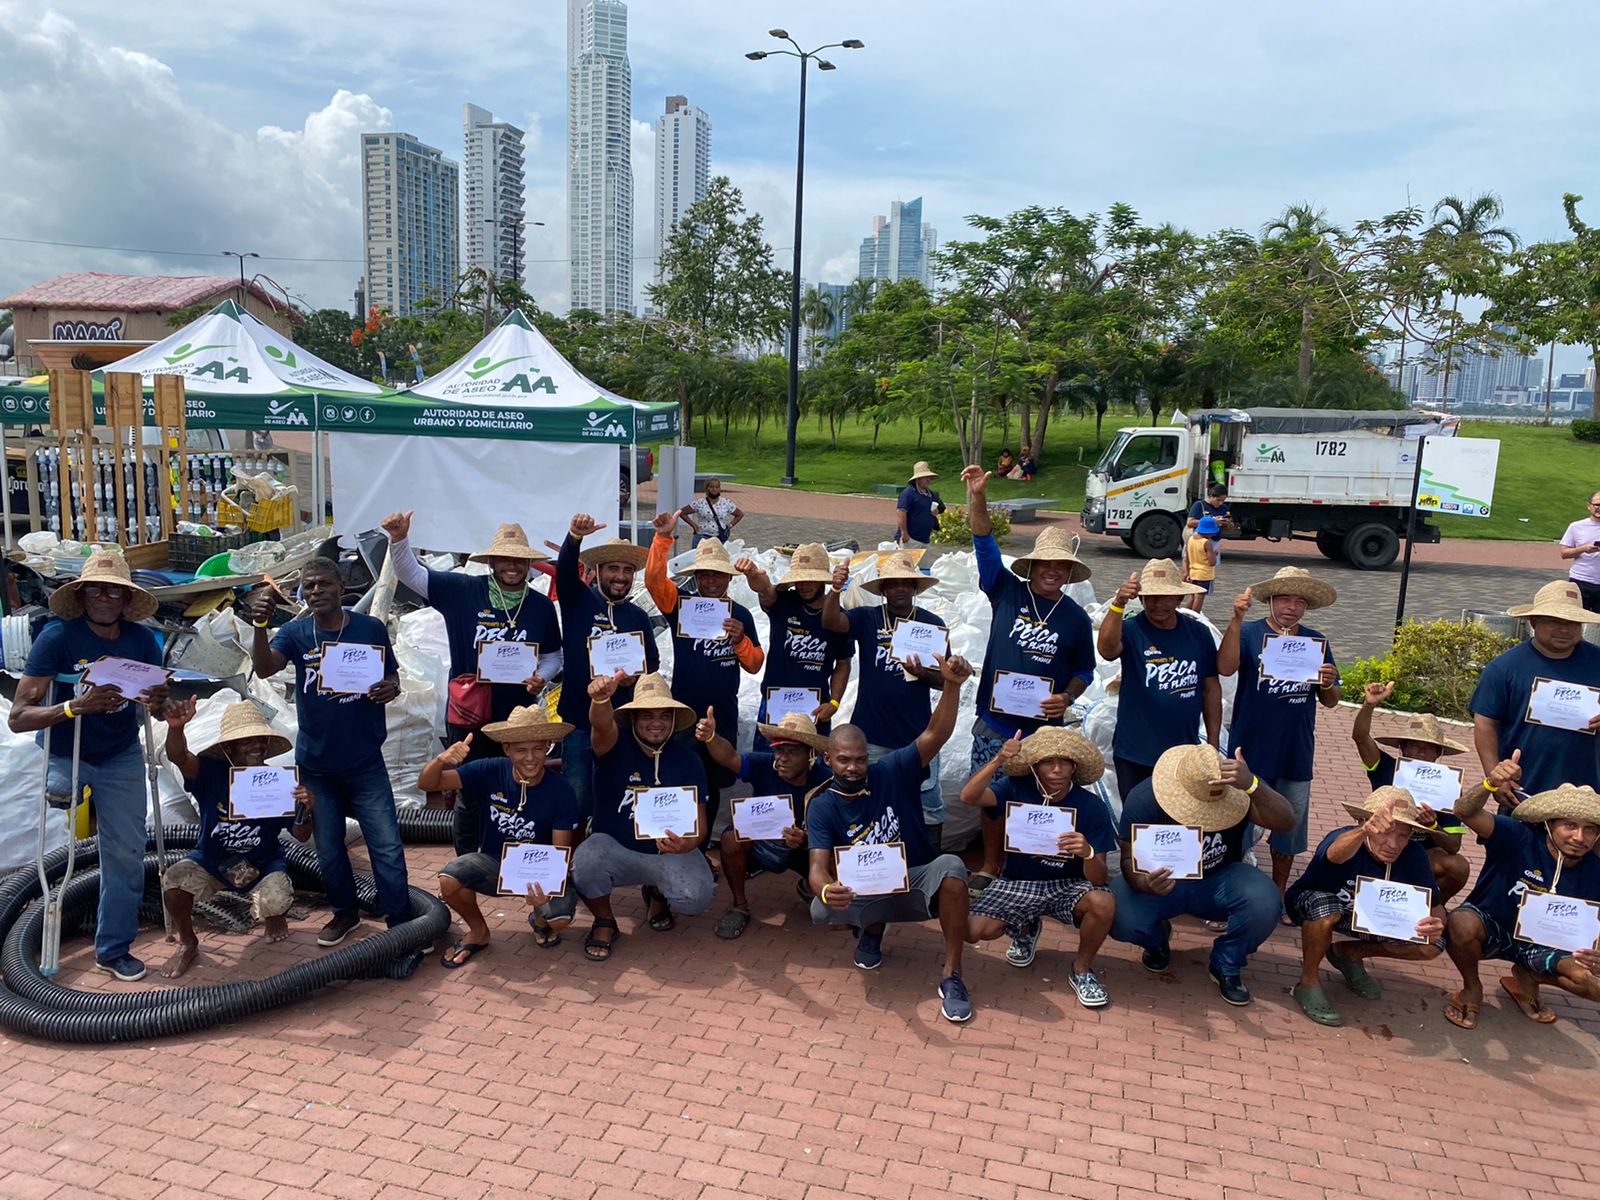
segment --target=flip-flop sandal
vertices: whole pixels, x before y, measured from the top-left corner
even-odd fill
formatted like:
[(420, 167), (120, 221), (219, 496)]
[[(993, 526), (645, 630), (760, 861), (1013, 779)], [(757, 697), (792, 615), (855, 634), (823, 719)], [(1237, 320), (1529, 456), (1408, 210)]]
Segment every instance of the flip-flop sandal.
[[(488, 943), (478, 944), (464, 943), (457, 941), (441, 958), (441, 964), (444, 969), (458, 969), (464, 966), (478, 954), (488, 948)], [(463, 952), (467, 953), (466, 957), (456, 961), (452, 956)]]
[(675, 928), (675, 917), (665, 896), (654, 885), (645, 885), (641, 892), (647, 908), (647, 923), (650, 929), (657, 932), (666, 932)]
[[(607, 918), (594, 921), (584, 941), (584, 956), (592, 962), (604, 962), (610, 959), (620, 934), (619, 928), (615, 920)], [(612, 932), (611, 938), (603, 941), (596, 936), (598, 932), (608, 929)]]
[(1464, 991), (1458, 991), (1449, 1000), (1443, 1010), (1444, 1017), (1451, 1023), (1464, 1030), (1476, 1030), (1478, 1023), (1478, 1019), (1481, 1005), (1477, 1003), (1468, 1004), (1463, 1001)]
[(1523, 1015), (1536, 1023), (1549, 1024), (1557, 1021), (1557, 1014), (1552, 1010), (1530, 999), (1519, 990), (1518, 981), (1512, 976), (1501, 977), (1500, 985), (1515, 1003)]
[(528, 920), (534, 934), (536, 946), (542, 949), (552, 949), (559, 945), (562, 939), (560, 933), (548, 924), (540, 924), (535, 916), (530, 913)]
[(1307, 987), (1298, 985), (1291, 989), (1291, 994), (1307, 1017), (1319, 1025), (1327, 1027), (1337, 1027), (1342, 1025), (1342, 1017), (1320, 986)]
[(1334, 953), (1331, 946), (1324, 956), (1327, 963), (1339, 972), (1348, 988), (1362, 999), (1375, 1000), (1381, 997), (1383, 990), (1382, 984), (1371, 977), (1361, 960), (1348, 960)]
[(715, 929), (716, 936), (724, 940), (733, 940), (739, 938), (745, 931), (751, 920), (751, 915), (748, 910), (742, 909), (736, 907), (729, 910), (718, 923)]

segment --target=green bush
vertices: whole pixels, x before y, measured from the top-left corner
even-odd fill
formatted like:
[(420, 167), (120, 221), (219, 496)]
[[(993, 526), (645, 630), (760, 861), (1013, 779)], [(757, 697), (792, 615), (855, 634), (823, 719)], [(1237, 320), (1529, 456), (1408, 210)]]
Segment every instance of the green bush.
[(1361, 691), (1367, 683), (1395, 681), (1396, 689), (1386, 706), (1405, 712), (1431, 712), (1438, 717), (1471, 720), (1468, 705), (1482, 669), (1491, 659), (1516, 645), (1516, 640), (1493, 631), (1477, 621), (1465, 624), (1441, 620), (1432, 622), (1409, 622), (1398, 632), (1393, 649), (1386, 655), (1360, 660), (1345, 669), (1342, 679), (1344, 699), (1360, 702)]
[(1600, 421), (1592, 420), (1574, 419), (1571, 424), (1571, 431), (1574, 438), (1581, 441), (1600, 443)]
[[(941, 514), (931, 538), (932, 543), (944, 545), (970, 545), (973, 540), (966, 507), (950, 505)], [(1003, 539), (1011, 532), (1011, 517), (1009, 511), (1001, 507), (990, 505), (989, 514), (994, 538), (998, 541)]]

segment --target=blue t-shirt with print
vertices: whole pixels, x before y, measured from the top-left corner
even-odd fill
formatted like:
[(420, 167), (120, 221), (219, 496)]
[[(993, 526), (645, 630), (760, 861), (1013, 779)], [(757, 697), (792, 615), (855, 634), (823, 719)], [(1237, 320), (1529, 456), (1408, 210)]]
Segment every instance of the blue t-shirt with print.
[[(860, 728), (870, 745), (896, 749), (915, 741), (927, 727), (934, 701), (935, 685), (916, 679), (907, 679), (902, 666), (889, 654), (896, 620), (890, 616), (886, 605), (844, 610), (859, 662), (858, 691), (850, 722)], [(944, 627), (944, 621), (926, 610), (916, 606), (908, 619)]]
[(942, 502), (936, 492), (923, 493), (913, 485), (909, 485), (902, 490), (896, 507), (906, 513), (906, 527), (908, 538), (925, 544), (930, 540), (935, 524), (934, 509), (937, 504), (942, 509)]
[[(1243, 860), (1245, 835), (1250, 823), (1247, 815), (1227, 829), (1202, 834), (1201, 870), (1203, 878)], [(1131, 844), (1133, 824), (1179, 824), (1161, 806), (1156, 797), (1152, 779), (1146, 779), (1135, 786), (1124, 800), (1118, 827), (1118, 838)]]
[[(643, 637), (647, 672), (659, 671), (660, 658), (651, 619), (641, 608), (630, 602), (611, 603), (602, 597), (596, 588), (583, 584), (580, 572), (580, 544), (569, 534), (563, 541), (558, 557), (556, 583), (564, 657), (563, 684), (558, 705), (559, 718), (584, 732), (589, 730), (587, 685), (592, 677), (589, 654), (590, 638), (613, 632), (638, 632)], [(634, 688), (619, 688), (612, 699), (617, 707), (631, 701)]]
[(915, 744), (902, 747), (869, 766), (865, 791), (850, 798), (828, 787), (813, 796), (807, 814), (808, 849), (830, 851), (855, 844), (903, 843), (909, 868), (921, 866), (931, 862), (936, 855), (924, 822), (920, 791), (925, 768)]
[(997, 671), (1040, 676), (1050, 680), (1052, 693), (1062, 692), (1073, 678), (1091, 682), (1095, 666), (1094, 634), (1085, 611), (1065, 592), (1056, 600), (1046, 600), (1033, 593), (1029, 583), (1004, 567), (999, 547), (992, 535), (977, 535), (973, 540), (981, 587), (991, 604), (991, 624), (976, 696), (976, 714), (1005, 739), (1019, 731), (1027, 736), (1045, 724), (1060, 723), (996, 712), (991, 701)]
[(742, 754), (739, 779), (751, 784), (753, 796), (783, 796), (790, 799), (798, 827), (804, 827), (806, 816), (806, 798), (818, 787), (830, 778), (830, 773), (819, 756), (809, 768), (805, 783), (797, 786), (782, 778), (775, 769), (775, 754), (768, 751)]
[[(1106, 854), (1116, 848), (1116, 830), (1108, 805), (1102, 797), (1082, 786), (1074, 784), (1057, 806), (1074, 809), (1074, 828), (1083, 835), (1097, 854)], [(1075, 856), (1057, 857), (1007, 852), (1001, 876), (1009, 880), (1054, 882), (1084, 879), (1083, 859)], [(984, 819), (1004, 822), (1010, 803), (1037, 805), (1051, 803), (1043, 797), (1032, 775), (1015, 777), (999, 774), (989, 785), (997, 804), (983, 809)]]
[(1335, 863), (1328, 858), (1329, 846), (1355, 826), (1347, 825), (1332, 831), (1323, 838), (1304, 872), (1287, 891), (1286, 902), (1293, 913), (1293, 899), (1307, 891), (1334, 894), (1345, 904), (1353, 903), (1358, 877), (1384, 879), (1387, 871), (1388, 881), (1427, 889), (1431, 893), (1430, 907), (1438, 903), (1437, 881), (1425, 846), (1417, 840), (1410, 840), (1394, 863), (1387, 866), (1372, 855), (1364, 841), (1347, 862)]
[(295, 670), (298, 729), (295, 760), (303, 767), (316, 772), (332, 772), (373, 765), (381, 757), (381, 748), (386, 736), (385, 707), (361, 695), (331, 693), (321, 690), (319, 669), (324, 647), (335, 642), (375, 645), (383, 649), (386, 677), (399, 673), (386, 625), (373, 617), (345, 609), (343, 630), (319, 630), (310, 616), (290, 622), (279, 629), (271, 640), (272, 649), (285, 656)]
[(195, 800), (200, 822), (200, 830), (196, 846), (187, 857), (199, 863), (218, 880), (232, 888), (232, 883), (222, 871), (230, 861), (243, 857), (259, 872), (257, 879), (242, 890), (247, 890), (264, 875), (287, 868), (278, 835), (294, 827), (293, 817), (228, 820), (232, 768), (225, 760), (200, 756), (196, 779), (186, 781), (185, 786)]
[[(690, 638), (682, 634), (679, 624), (685, 598), (680, 594), (680, 602), (667, 616), (673, 640), (674, 655), (671, 688), (672, 697), (687, 705), (699, 716), (703, 716), (709, 707), (715, 706), (721, 722), (729, 729), (736, 728), (738, 717), (738, 698), (742, 669), (731, 641), (727, 638), (706, 639)], [(759, 637), (752, 614), (744, 605), (730, 601), (731, 617), (742, 624), (750, 641), (759, 647)]]
[(1113, 755), (1134, 763), (1152, 766), (1166, 749), (1199, 741), (1205, 682), (1217, 678), (1216, 647), (1205, 624), (1178, 613), (1176, 629), (1157, 629), (1142, 612), (1122, 625), (1121, 683), (1118, 712), (1129, 718), (1117, 720), (1113, 738)]
[(538, 783), (525, 787), (517, 781), (511, 761), (503, 756), (464, 763), (455, 769), (463, 791), (483, 802), (486, 815), (482, 824), (481, 852), (499, 860), (506, 842), (528, 842), (549, 845), (555, 832), (576, 830), (579, 821), (578, 803), (570, 786), (561, 775), (547, 770)]
[[(1245, 623), (1240, 632), (1240, 661), (1229, 741), (1230, 751), (1242, 748), (1254, 771), (1265, 781), (1307, 781), (1313, 778), (1314, 740), (1318, 703), (1316, 682), (1280, 682), (1261, 677), (1260, 662), (1269, 627), (1266, 618)], [(1302, 624), (1295, 636), (1323, 639), (1325, 664), (1335, 664), (1330, 645), (1322, 633)]]
[(817, 689), (819, 702), (829, 698), (831, 678), (838, 661), (852, 655), (852, 643), (847, 635), (830, 632), (823, 627), (820, 608), (809, 607), (793, 590), (785, 589), (778, 592), (773, 604), (767, 609), (770, 633), (762, 685), (764, 698), (772, 688), (803, 687)]
[[(1555, 878), (1556, 858), (1550, 851), (1548, 835), (1543, 824), (1532, 824), (1498, 813), (1491, 837), (1479, 839), (1485, 858), (1477, 881), (1466, 901), (1499, 923), (1508, 932), (1513, 931), (1522, 896), (1529, 892), (1549, 892)], [(1556, 893), (1600, 903), (1600, 856), (1591, 851), (1576, 865), (1562, 864)]]
[(1490, 718), (1499, 724), (1499, 757), (1507, 760), (1515, 749), (1522, 749), (1520, 789), (1532, 793), (1553, 789), (1563, 783), (1600, 788), (1600, 736), (1527, 722), (1526, 717), (1535, 678), (1542, 677), (1600, 688), (1600, 647), (1580, 640), (1569, 657), (1555, 660), (1542, 654), (1530, 639), (1496, 657), (1483, 668), (1469, 706), (1474, 714)]
[[(477, 674), (479, 646), (491, 642), (507, 640), (536, 644), (541, 653), (553, 653), (560, 645), (560, 634), (554, 605), (547, 597), (528, 587), (521, 602), (508, 610), (495, 608), (490, 601), (489, 577), (429, 569), (428, 574), (428, 603), (443, 616), (449, 645), (451, 678)], [(515, 707), (531, 702), (525, 687), (519, 684), (491, 684), (490, 721), (504, 721)]]
[[(695, 787), (703, 809), (709, 793), (706, 771), (696, 750), (678, 738), (670, 738), (658, 756), (644, 749), (628, 726), (625, 713), (619, 720), (618, 741), (608, 753), (596, 757), (594, 769), (594, 812), (591, 830), (612, 836), (623, 848), (647, 854), (660, 853), (656, 840), (636, 838), (633, 822), (634, 788)], [(675, 834), (688, 835), (691, 830), (673, 830)]]
[[(154, 634), (144, 626), (126, 621), (119, 622), (117, 638), (105, 639), (94, 633), (86, 618), (52, 619), (32, 644), (22, 673), (27, 676), (53, 679), (47, 703), (61, 704), (87, 692), (90, 688), (77, 679), (92, 662), (104, 657), (116, 657), (156, 665), (162, 664), (160, 648)], [(142, 717), (135, 703), (126, 700), (108, 713), (83, 715), (80, 756), (83, 762), (103, 763), (137, 744)], [(48, 730), (50, 756), (71, 756), (74, 738), (73, 721), (66, 721)]]

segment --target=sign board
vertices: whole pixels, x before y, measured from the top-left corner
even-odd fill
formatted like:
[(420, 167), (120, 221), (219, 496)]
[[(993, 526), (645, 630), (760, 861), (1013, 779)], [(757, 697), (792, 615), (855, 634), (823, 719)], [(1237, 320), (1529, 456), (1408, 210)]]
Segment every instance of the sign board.
[(1449, 437), (1428, 437), (1424, 444), (1416, 507), (1421, 511), (1485, 518), (1491, 515), (1492, 503), (1500, 442), (1496, 439)]

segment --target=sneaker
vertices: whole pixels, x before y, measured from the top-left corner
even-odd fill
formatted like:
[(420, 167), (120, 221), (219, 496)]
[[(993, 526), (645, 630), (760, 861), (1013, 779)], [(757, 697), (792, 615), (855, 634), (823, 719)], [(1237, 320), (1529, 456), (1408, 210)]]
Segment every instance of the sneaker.
[(1170, 932), (1170, 922), (1162, 922), (1166, 935), (1160, 947), (1145, 949), (1142, 955), (1142, 964), (1147, 971), (1158, 974), (1163, 973), (1169, 969), (1171, 965)]
[(1014, 936), (1006, 953), (1007, 961), (1015, 967), (1024, 968), (1029, 967), (1036, 957), (1037, 944), (1042, 932), (1042, 918), (1035, 917), (1027, 925), (1022, 934)]
[(972, 1018), (973, 1009), (968, 992), (959, 974), (953, 974), (943, 979), (938, 988), (938, 993), (941, 999), (941, 1013), (944, 1018), (954, 1023), (964, 1023)]
[(883, 961), (882, 944), (883, 934), (881, 930), (875, 932), (869, 929), (863, 929), (859, 937), (854, 956), (854, 964), (860, 969), (869, 971), (877, 969)]
[(318, 935), (317, 944), (322, 947), (330, 947), (340, 943), (360, 925), (360, 917), (355, 912), (345, 914), (336, 914), (323, 926)]
[(1223, 999), (1232, 1006), (1243, 1006), (1250, 1004), (1252, 1000), (1251, 994), (1238, 974), (1226, 975), (1219, 973), (1213, 964), (1208, 970), (1209, 978), (1216, 984)]
[(1109, 997), (1092, 969), (1081, 973), (1069, 972), (1069, 983), (1083, 1008), (1095, 1008), (1105, 1006), (1108, 1002)]
[(143, 978), (147, 972), (143, 962), (130, 954), (125, 954), (109, 962), (96, 960), (96, 966), (121, 982), (134, 982)]

